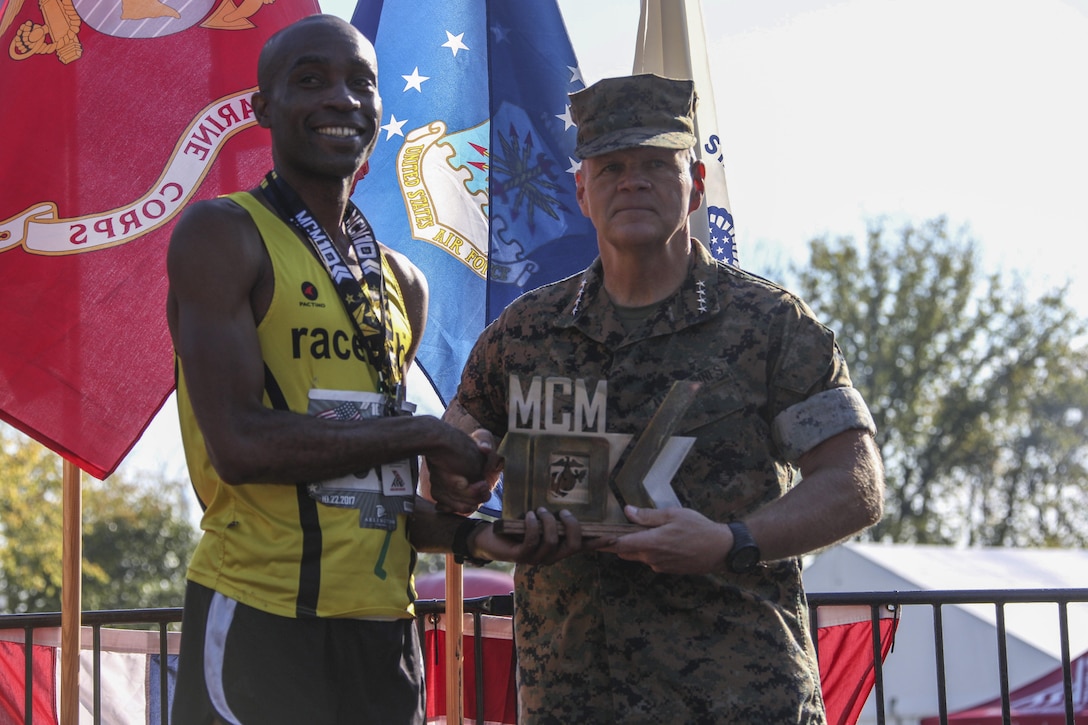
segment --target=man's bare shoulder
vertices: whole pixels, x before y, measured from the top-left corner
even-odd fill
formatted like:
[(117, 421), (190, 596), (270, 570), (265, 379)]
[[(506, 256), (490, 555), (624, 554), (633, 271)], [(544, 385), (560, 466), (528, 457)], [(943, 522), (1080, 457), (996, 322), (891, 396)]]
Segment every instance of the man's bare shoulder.
[[(228, 289), (236, 290), (239, 296), (246, 297), (271, 285), (261, 285), (264, 280), (270, 281), (269, 258), (256, 223), (247, 210), (230, 199), (221, 197), (192, 203), (182, 214), (172, 234), (167, 255), (167, 271), (170, 282), (171, 297), (179, 295), (185, 298), (201, 298), (215, 290), (224, 295)], [(255, 303), (266, 298), (265, 294), (250, 302)]]
[(219, 246), (226, 240), (243, 238), (257, 232), (251, 215), (235, 201), (225, 197), (196, 201), (189, 205), (181, 215), (171, 237), (171, 247), (180, 246), (188, 248), (208, 244)]
[(396, 274), (398, 282), (406, 296), (417, 296), (421, 294), (425, 297), (428, 291), (426, 279), (422, 271), (403, 254), (390, 248), (384, 244), (380, 244), (381, 250), (393, 272)]
[(180, 218), (172, 234), (168, 252), (168, 271), (185, 268), (191, 265), (203, 266), (209, 264), (232, 265), (235, 270), (243, 272), (246, 267), (255, 268), (263, 264), (266, 254), (260, 233), (254, 220), (248, 211), (230, 198), (220, 197), (196, 202), (188, 206)]
[(421, 270), (404, 255), (382, 244), (381, 250), (395, 277), (402, 294), (408, 319), (412, 332), (412, 342), (406, 354), (406, 363), (410, 364), (414, 358), (426, 328), (427, 314), (429, 299), (429, 290), (426, 279)]

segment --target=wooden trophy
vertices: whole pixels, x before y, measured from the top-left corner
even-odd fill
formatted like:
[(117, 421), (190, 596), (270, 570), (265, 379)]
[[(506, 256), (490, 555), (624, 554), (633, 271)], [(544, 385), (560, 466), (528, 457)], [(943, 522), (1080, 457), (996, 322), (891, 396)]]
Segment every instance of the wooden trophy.
[[(631, 436), (584, 433), (557, 434), (540, 431), (512, 430), (505, 436), (498, 452), (505, 457), (502, 518), (495, 523), (497, 533), (515, 536), (524, 535), (524, 514), (542, 507), (554, 513), (566, 508), (580, 521), (583, 535), (591, 537), (628, 533), (643, 528), (629, 522), (623, 514), (623, 506), (628, 504), (646, 508), (680, 507), (680, 503), (671, 487), (671, 480), (695, 442), (695, 438), (671, 436), (700, 388), (700, 382), (676, 381), (642, 434), (629, 446)], [(629, 448), (618, 471), (612, 473), (617, 460)]]

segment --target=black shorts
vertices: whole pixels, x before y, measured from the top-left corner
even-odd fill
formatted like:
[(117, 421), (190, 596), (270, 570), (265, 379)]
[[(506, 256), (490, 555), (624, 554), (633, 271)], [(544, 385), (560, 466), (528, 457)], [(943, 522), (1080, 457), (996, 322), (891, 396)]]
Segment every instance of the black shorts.
[(187, 585), (178, 670), (172, 708), (172, 725), (206, 725), (215, 721), (245, 725), (342, 725), (346, 724), (421, 725), (425, 720), (424, 669), (415, 620), (298, 619), (279, 617), (236, 602), (190, 580)]

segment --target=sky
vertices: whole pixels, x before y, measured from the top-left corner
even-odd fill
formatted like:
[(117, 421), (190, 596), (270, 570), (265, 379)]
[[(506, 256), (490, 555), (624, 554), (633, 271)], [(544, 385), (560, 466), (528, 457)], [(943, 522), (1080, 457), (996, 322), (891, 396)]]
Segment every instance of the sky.
[[(869, 219), (887, 218), (890, 228), (946, 214), (953, 229), (965, 226), (980, 245), (988, 268), (1026, 274), (1037, 288), (1084, 276), (1088, 269), (1082, 213), (1088, 206), (1088, 0), (771, 0), (704, 0), (702, 6), (725, 166), (742, 265), (758, 272), (806, 260), (808, 240), (822, 235), (863, 237)], [(639, 7), (637, 0), (559, 1), (586, 82), (629, 72)], [(1070, 302), (1088, 316), (1088, 290), (1075, 290)]]
[[(869, 220), (885, 219), (889, 230), (944, 214), (953, 230), (964, 228), (978, 243), (986, 270), (1022, 276), (1031, 294), (1071, 281), (1070, 304), (1088, 318), (1088, 246), (1083, 218), (1088, 211), (1088, 0), (703, 0), (702, 9), (725, 168), (741, 265), (759, 274), (770, 274), (807, 260), (807, 242), (818, 235), (863, 237)], [(639, 14), (639, 0), (558, 0), (585, 83), (631, 73)], [(185, 478), (172, 397), (123, 465)], [(324, 11), (350, 18), (354, 0), (321, 3)]]

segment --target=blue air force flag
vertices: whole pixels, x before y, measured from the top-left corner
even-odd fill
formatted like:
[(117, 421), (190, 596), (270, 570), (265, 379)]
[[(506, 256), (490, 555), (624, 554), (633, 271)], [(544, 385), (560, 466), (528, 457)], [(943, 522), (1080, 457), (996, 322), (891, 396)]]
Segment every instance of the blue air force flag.
[(351, 22), (375, 42), (384, 112), (379, 138), (366, 178), (356, 186), (356, 200), (384, 243), (408, 255), (427, 276), (431, 295), (428, 325), (417, 358), (445, 403), (453, 397), (467, 354), (484, 326), (521, 293), (581, 271), (597, 254), (595, 231), (579, 209), (575, 197), (575, 127), (570, 119), (568, 94), (584, 86), (556, 1), (513, 2), (494, 0), (360, 0)]

